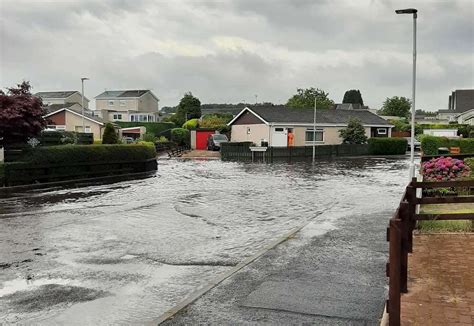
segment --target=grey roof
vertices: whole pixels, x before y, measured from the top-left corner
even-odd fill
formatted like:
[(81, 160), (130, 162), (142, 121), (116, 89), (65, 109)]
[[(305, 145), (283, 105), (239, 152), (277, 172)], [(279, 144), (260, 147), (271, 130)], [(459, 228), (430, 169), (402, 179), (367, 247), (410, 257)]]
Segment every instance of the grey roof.
[(118, 98), (123, 97), (132, 98), (136, 98), (140, 97), (146, 93), (151, 91), (149, 90), (122, 90), (118, 91), (105, 91), (94, 98), (99, 99)]
[[(367, 110), (325, 109), (319, 109), (317, 112), (316, 122), (319, 124), (347, 124), (350, 118), (357, 118), (361, 120), (362, 124), (369, 125), (385, 125), (390, 126), (389, 122), (377, 115)], [(313, 123), (313, 109), (300, 109), (290, 108), (283, 106), (253, 106), (248, 108), (257, 114), (267, 122), (282, 123)]]
[[(54, 104), (43, 107), (47, 115), (57, 111), (64, 109), (67, 109), (76, 113), (82, 116), (82, 110), (79, 103), (66, 103), (64, 104)], [(94, 115), (92, 110), (86, 109), (84, 111), (84, 117), (87, 117), (91, 119), (100, 123), (103, 123), (103, 119)], [(76, 105), (80, 106), (78, 108), (72, 107)]]
[(69, 108), (78, 103), (66, 103), (64, 104), (53, 104), (46, 106), (44, 106), (44, 108), (47, 114), (49, 114), (62, 109), (65, 108)]
[(52, 92), (38, 92), (34, 95), (43, 98), (66, 98), (72, 95), (78, 91), (54, 91)]

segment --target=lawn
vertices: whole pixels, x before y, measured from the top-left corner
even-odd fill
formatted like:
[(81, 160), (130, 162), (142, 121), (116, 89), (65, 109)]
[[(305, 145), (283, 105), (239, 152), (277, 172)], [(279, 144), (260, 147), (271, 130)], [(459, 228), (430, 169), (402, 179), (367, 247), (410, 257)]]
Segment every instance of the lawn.
[[(422, 232), (428, 233), (439, 232), (470, 232), (474, 231), (474, 226), (472, 221), (468, 220), (460, 220), (458, 221), (418, 221), (417, 228)], [(434, 214), (441, 213), (474, 213), (474, 203), (467, 203), (465, 204), (446, 204), (438, 205), (440, 204), (421, 205), (420, 213)]]

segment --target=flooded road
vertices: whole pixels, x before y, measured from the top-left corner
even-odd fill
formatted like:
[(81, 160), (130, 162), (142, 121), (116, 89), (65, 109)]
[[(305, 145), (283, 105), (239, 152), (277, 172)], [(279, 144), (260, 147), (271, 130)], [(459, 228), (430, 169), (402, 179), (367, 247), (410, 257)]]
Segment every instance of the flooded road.
[[(304, 163), (262, 165), (214, 161), (160, 161), (157, 175), (153, 178), (83, 188), (28, 192), (0, 200), (0, 321), (48, 324), (90, 324), (141, 323), (153, 320), (194, 291), (255, 253), (264, 246), (293, 228), (313, 219), (311, 236), (318, 237), (318, 218), (319, 214), (342, 216), (341, 212), (365, 213), (375, 209), (395, 209), (407, 182), (408, 159), (341, 158), (312, 164)], [(327, 228), (327, 221), (323, 221), (320, 228)]]

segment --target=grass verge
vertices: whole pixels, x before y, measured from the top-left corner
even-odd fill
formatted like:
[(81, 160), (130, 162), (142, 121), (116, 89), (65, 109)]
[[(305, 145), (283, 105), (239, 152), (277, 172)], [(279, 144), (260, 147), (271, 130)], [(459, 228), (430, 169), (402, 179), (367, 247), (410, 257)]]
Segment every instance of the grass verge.
[[(449, 221), (418, 221), (417, 226), (418, 230), (423, 233), (450, 232), (470, 232), (474, 231), (474, 226), (473, 221), (469, 220), (459, 220), (453, 221), (447, 220)], [(447, 204), (439, 205), (435, 204), (422, 206), (420, 212), (429, 214), (454, 213), (474, 213), (474, 204), (470, 203), (466, 204)]]

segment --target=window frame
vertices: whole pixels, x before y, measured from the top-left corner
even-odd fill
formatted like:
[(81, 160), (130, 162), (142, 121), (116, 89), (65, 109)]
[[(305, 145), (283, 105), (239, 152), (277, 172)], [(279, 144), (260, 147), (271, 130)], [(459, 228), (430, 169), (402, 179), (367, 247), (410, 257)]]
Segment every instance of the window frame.
[[(388, 135), (388, 133), (387, 128), (377, 128), (377, 135)], [(381, 129), (383, 132), (380, 132)]]
[(317, 139), (317, 134), (321, 134), (321, 140), (310, 140), (307, 139), (307, 134), (310, 133), (312, 134), (310, 135), (314, 135), (314, 128), (310, 127), (312, 128), (306, 128), (305, 133), (305, 144), (309, 144), (318, 143), (320, 144), (325, 142), (325, 133), (324, 128), (316, 128), (316, 139)]

